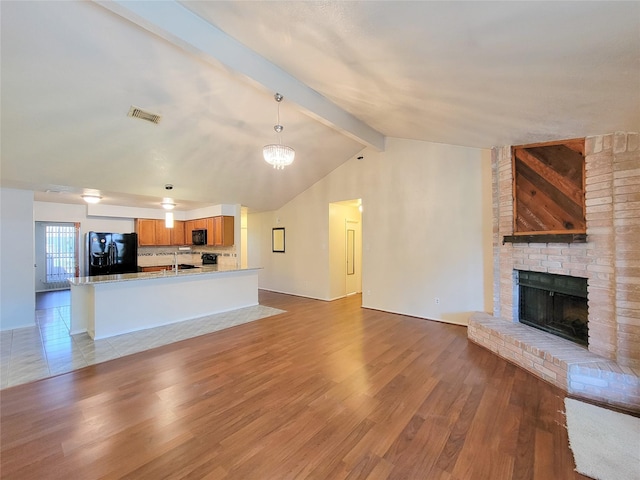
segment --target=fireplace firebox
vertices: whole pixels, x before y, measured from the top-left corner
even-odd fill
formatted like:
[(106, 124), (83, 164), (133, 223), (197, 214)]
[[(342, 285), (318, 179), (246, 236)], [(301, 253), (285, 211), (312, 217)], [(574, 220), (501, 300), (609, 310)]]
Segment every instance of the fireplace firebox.
[(587, 279), (583, 278), (529, 271), (515, 270), (519, 298), (518, 305), (518, 317), (520, 322), (556, 335), (585, 346), (588, 346), (588, 315), (587, 292)]

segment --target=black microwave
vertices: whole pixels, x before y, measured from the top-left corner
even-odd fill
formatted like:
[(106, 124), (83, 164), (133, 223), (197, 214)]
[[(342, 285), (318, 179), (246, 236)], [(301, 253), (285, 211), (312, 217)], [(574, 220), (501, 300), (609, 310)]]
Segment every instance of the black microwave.
[(195, 245), (206, 245), (207, 243), (207, 230), (205, 229), (195, 229), (197, 230), (192, 230), (192, 244)]

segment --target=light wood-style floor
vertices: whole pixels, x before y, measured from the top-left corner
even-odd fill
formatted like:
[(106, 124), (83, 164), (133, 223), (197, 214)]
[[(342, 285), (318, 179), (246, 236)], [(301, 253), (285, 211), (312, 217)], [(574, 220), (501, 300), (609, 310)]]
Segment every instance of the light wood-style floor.
[(1, 477), (8, 479), (177, 479), (190, 478), (259, 480), (302, 479), (545, 479), (586, 479), (575, 472), (564, 423), (564, 393), (466, 340), (466, 328), (360, 308), (361, 297), (354, 296), (331, 303), (260, 291), (260, 303), (288, 311), (282, 314), (96, 365), (55, 377), (1, 391)]

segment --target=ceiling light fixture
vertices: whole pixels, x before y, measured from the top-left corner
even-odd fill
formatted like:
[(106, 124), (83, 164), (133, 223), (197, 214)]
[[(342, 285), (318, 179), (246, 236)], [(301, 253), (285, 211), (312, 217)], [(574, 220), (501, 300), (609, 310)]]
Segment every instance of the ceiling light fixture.
[[(176, 205), (172, 198), (166, 197), (164, 197), (161, 203), (161, 206), (166, 210), (172, 210), (174, 209)], [(173, 184), (168, 184), (164, 185), (165, 190), (170, 191), (173, 189)], [(172, 218), (171, 223), (173, 223), (173, 219)], [(166, 226), (168, 227), (166, 228), (172, 228), (170, 227)]]
[(263, 154), (265, 161), (271, 165), (276, 169), (282, 169), (286, 166), (290, 165), (294, 161), (295, 153), (294, 149), (286, 145), (282, 145), (281, 139), (281, 135), (280, 135), (284, 128), (280, 123), (280, 114), (279, 116), (280, 103), (283, 99), (283, 95), (277, 93), (273, 96), (277, 103), (277, 123), (274, 127), (274, 129), (278, 135), (278, 144), (270, 144), (263, 147)]
[(99, 203), (102, 198), (102, 197), (96, 194), (84, 194), (80, 197), (87, 203), (91, 204), (95, 204)]

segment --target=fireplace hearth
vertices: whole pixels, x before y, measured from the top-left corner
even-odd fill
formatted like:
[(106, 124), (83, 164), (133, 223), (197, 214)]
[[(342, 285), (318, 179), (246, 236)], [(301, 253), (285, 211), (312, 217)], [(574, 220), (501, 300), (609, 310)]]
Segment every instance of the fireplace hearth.
[(529, 271), (515, 270), (518, 299), (518, 318), (520, 322), (588, 347), (588, 315), (587, 292), (587, 279), (583, 278)]

